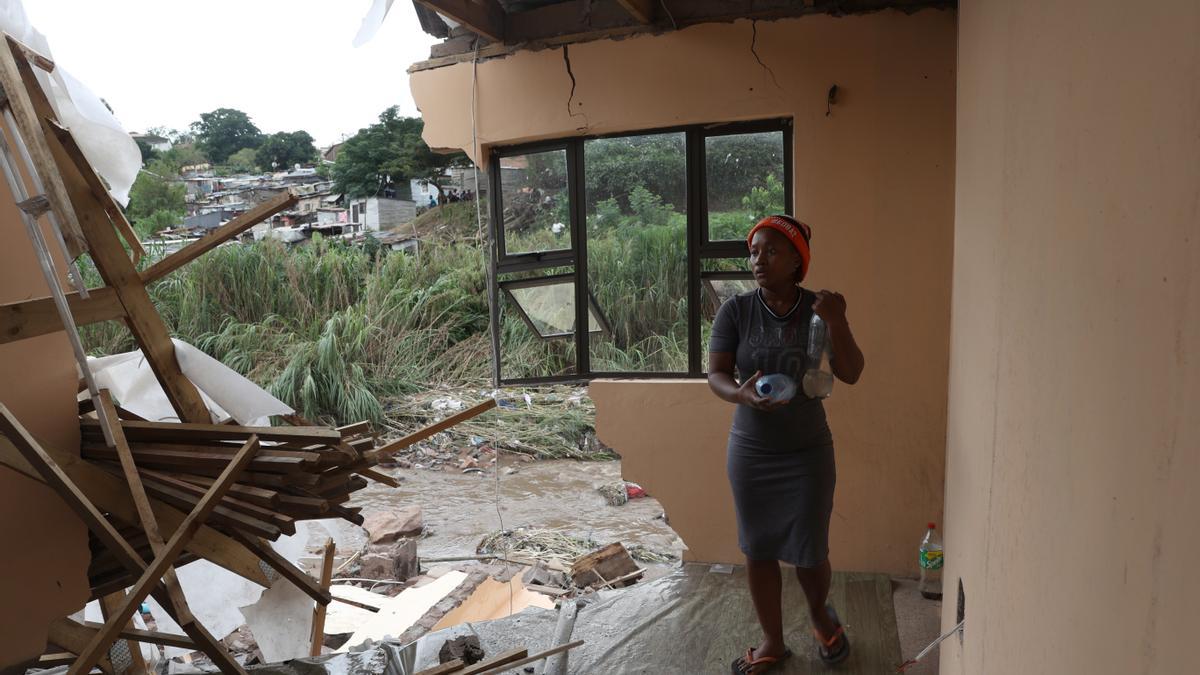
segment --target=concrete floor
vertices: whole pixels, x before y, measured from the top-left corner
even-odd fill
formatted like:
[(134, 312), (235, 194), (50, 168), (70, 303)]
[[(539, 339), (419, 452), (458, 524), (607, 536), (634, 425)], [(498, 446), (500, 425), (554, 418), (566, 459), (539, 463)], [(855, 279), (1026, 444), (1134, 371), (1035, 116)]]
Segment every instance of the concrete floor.
[[(912, 658), (939, 636), (942, 602), (928, 600), (919, 595), (917, 580), (892, 578), (894, 604), (902, 655), (905, 660)], [(938, 675), (938, 651), (935, 649), (920, 663), (905, 671), (906, 675)]]

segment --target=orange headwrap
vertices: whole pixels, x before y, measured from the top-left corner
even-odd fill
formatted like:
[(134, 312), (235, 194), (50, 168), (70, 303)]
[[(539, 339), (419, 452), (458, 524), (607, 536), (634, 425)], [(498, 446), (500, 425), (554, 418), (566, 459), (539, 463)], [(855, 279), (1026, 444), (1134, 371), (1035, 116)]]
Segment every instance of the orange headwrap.
[(783, 215), (771, 215), (760, 220), (752, 229), (747, 238), (747, 245), (749, 246), (756, 232), (764, 228), (771, 228), (784, 234), (797, 250), (801, 258), (801, 268), (800, 281), (805, 277), (809, 266), (811, 254), (809, 243), (811, 236), (811, 230), (808, 225), (789, 216)]

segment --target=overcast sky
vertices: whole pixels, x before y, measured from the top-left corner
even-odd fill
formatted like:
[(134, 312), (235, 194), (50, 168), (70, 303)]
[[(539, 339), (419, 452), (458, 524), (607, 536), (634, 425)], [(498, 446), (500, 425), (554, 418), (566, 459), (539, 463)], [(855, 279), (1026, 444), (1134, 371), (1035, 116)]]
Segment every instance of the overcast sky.
[(142, 131), (155, 125), (184, 130), (202, 113), (224, 106), (245, 111), (263, 132), (306, 130), (315, 138), (318, 146), (328, 145), (374, 122), (383, 109), (396, 104), (403, 115), (418, 115), (409, 90), (406, 70), (412, 62), (427, 59), (434, 38), (421, 31), (411, 1), (396, 0), (381, 29), (370, 42), (356, 49), (351, 44), (372, 0), (100, 0), (23, 0), (29, 20), (47, 37), (55, 60), (107, 101), (128, 131)]

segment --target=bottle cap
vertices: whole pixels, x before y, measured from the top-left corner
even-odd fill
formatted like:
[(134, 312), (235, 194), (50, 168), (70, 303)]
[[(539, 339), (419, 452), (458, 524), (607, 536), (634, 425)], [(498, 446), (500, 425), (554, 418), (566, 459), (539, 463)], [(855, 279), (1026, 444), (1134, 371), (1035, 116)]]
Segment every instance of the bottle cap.
[(936, 525), (934, 522), (930, 522), (927, 524), (928, 528), (929, 529), (936, 529)]

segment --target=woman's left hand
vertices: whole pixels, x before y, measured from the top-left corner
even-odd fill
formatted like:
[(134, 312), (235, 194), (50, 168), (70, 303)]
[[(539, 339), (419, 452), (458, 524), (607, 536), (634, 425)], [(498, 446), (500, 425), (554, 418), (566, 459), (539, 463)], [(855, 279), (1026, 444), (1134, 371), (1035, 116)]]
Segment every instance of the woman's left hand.
[(817, 298), (813, 305), (813, 311), (828, 324), (846, 322), (846, 302), (843, 296), (839, 293), (827, 290), (821, 290), (815, 294)]

